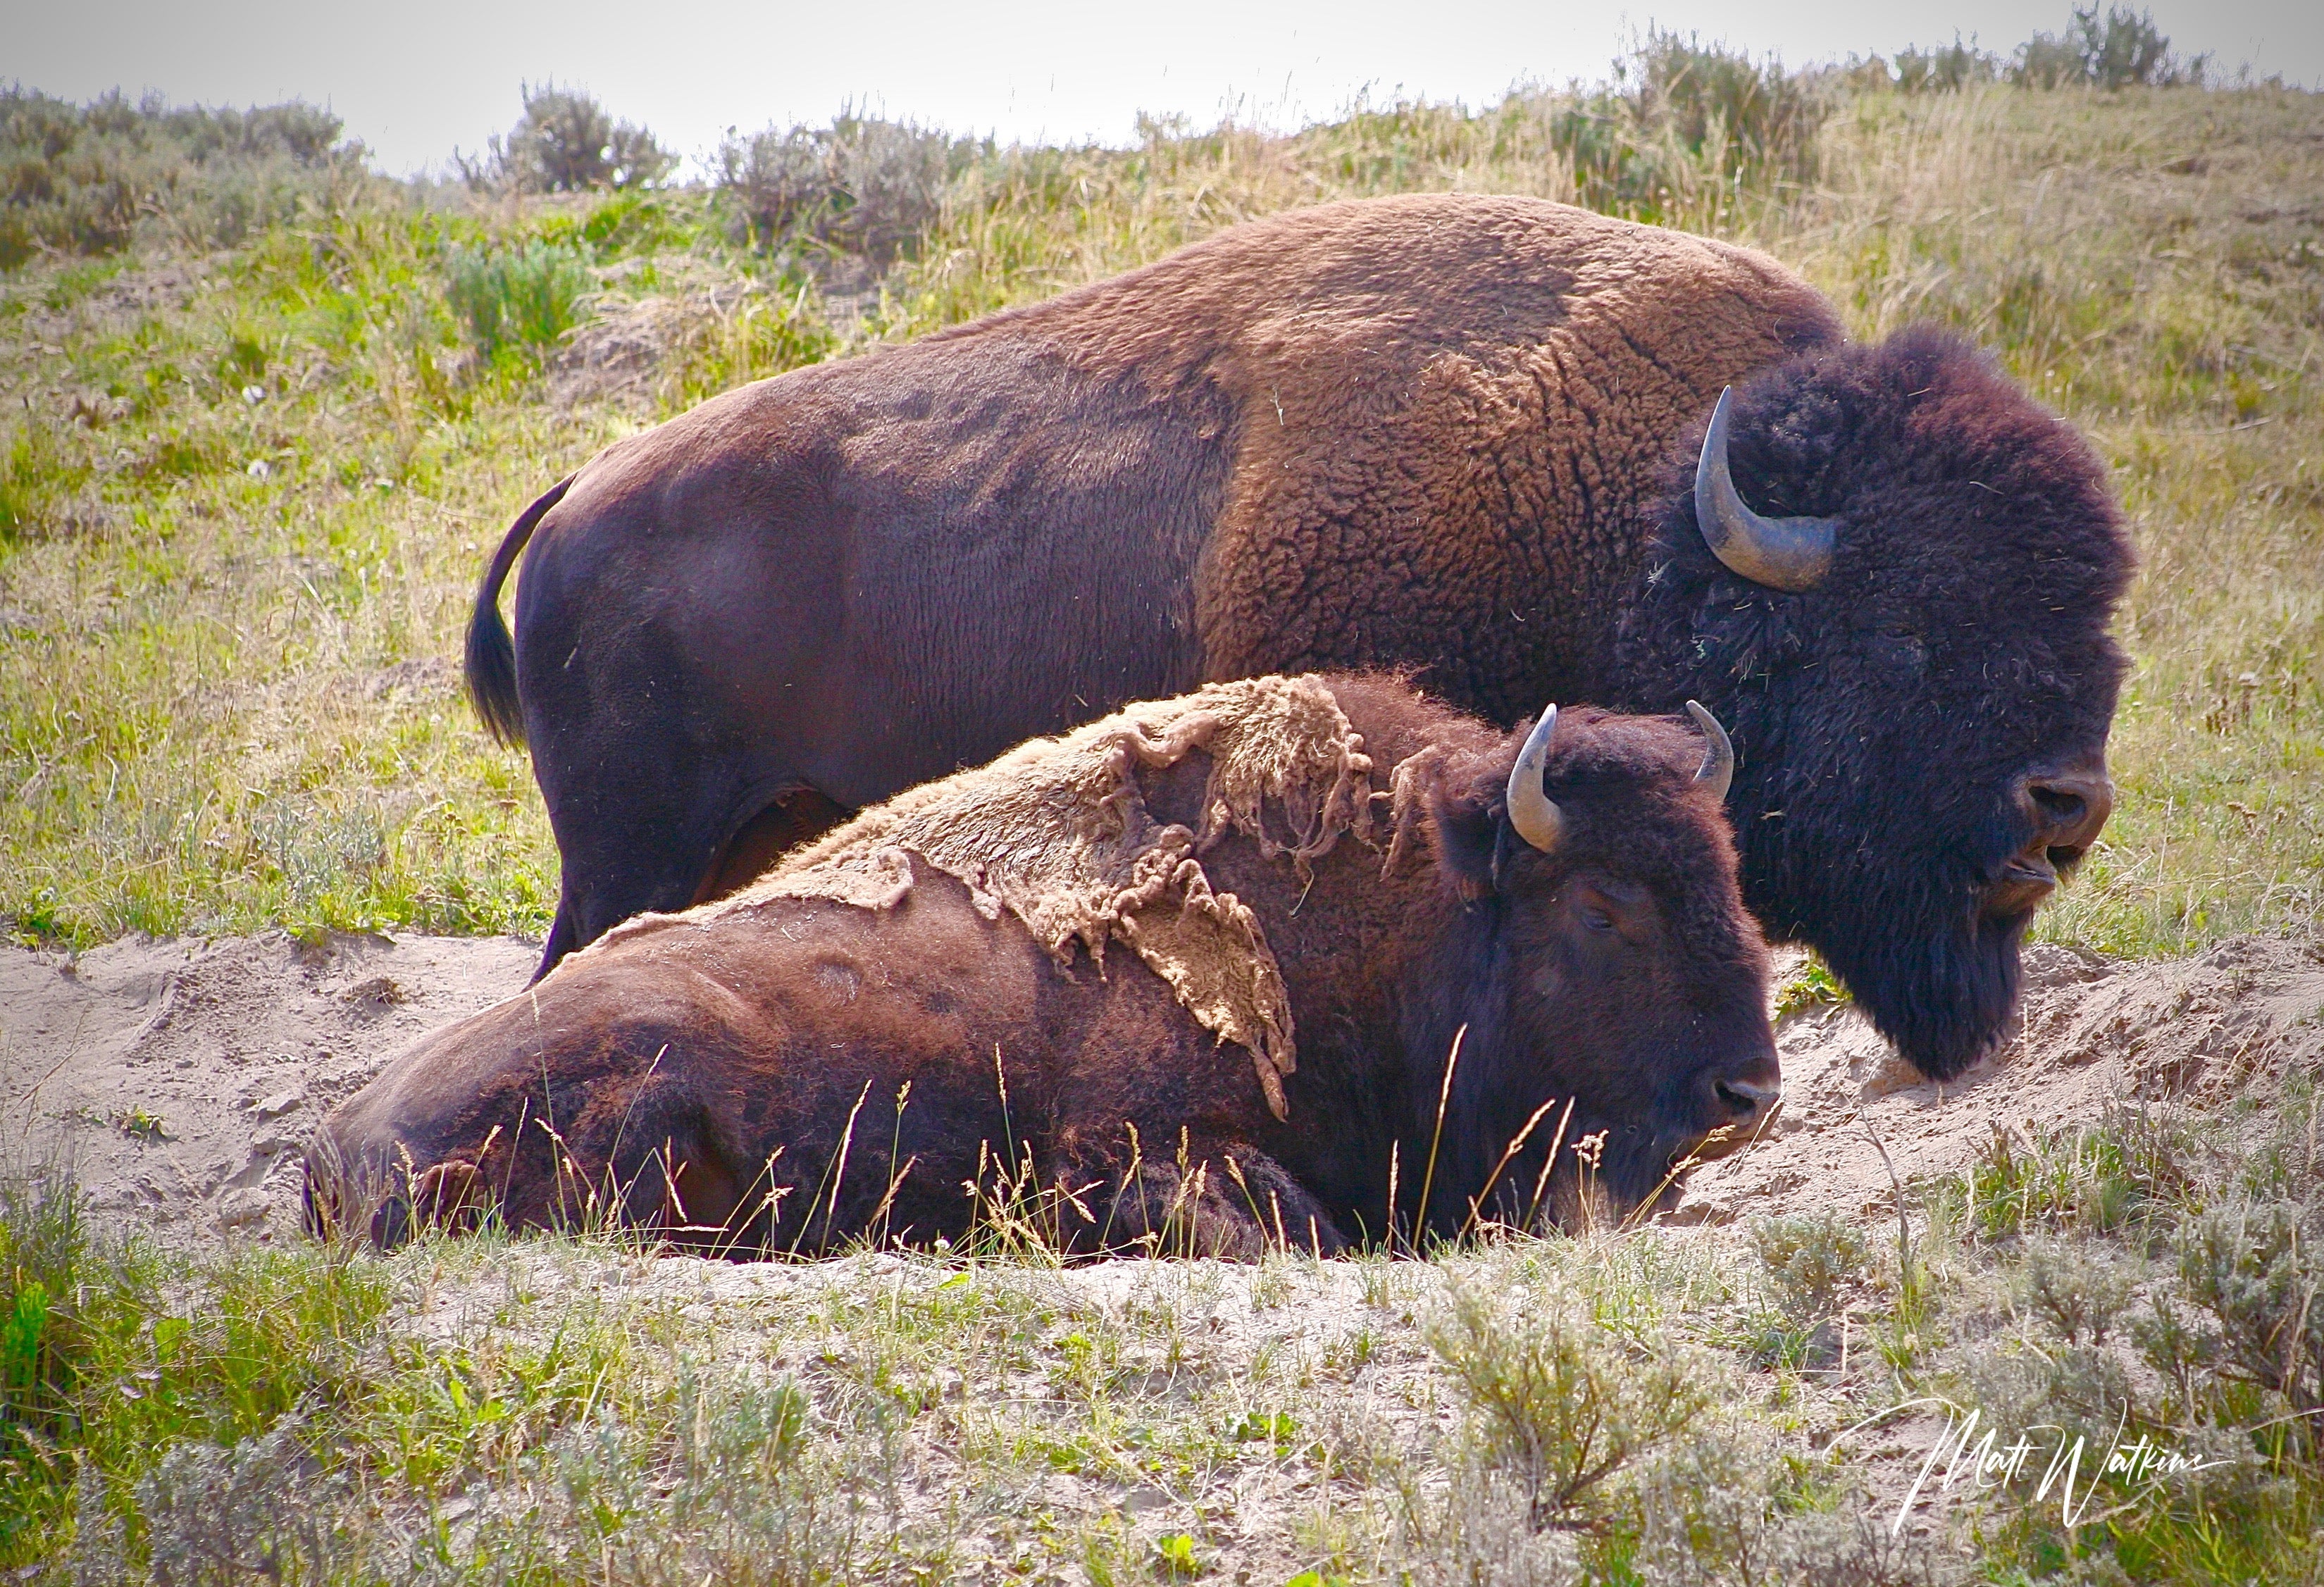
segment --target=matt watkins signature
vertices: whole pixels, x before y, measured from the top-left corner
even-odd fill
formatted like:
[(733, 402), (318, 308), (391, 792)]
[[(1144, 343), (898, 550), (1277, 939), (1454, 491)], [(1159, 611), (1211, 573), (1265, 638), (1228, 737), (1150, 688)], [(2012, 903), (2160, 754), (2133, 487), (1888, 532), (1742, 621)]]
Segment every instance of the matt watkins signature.
[(1941, 1406), (1947, 1425), (1926, 1454), (1891, 1524), (1892, 1536), (1900, 1535), (1923, 1495), (1945, 1503), (1962, 1493), (1976, 1495), (2031, 1488), (2034, 1504), (2057, 1500), (2061, 1520), (2069, 1528), (2081, 1524), (2102, 1489), (2130, 1498), (2173, 1479), (2231, 1463), (2227, 1458), (2200, 1459), (2143, 1434), (2126, 1443), (2123, 1425), (2101, 1451), (2094, 1453), (2087, 1434), (2067, 1438), (2064, 1428), (2037, 1425), (2008, 1435), (1974, 1407), (1965, 1408), (1941, 1398), (1919, 1398), (1893, 1407), (1841, 1432), (1834, 1444), (1887, 1418), (1915, 1409)]

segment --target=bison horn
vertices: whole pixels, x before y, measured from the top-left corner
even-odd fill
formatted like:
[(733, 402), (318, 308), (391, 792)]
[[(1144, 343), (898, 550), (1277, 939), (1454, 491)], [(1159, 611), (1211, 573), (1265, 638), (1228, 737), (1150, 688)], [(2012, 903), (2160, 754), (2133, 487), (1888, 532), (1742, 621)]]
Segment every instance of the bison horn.
[(1547, 748), (1555, 727), (1558, 709), (1554, 703), (1546, 706), (1526, 739), (1508, 781), (1505, 802), (1509, 821), (1518, 835), (1535, 848), (1545, 853), (1554, 852), (1563, 833), (1563, 817), (1556, 804), (1545, 795), (1543, 775)]
[(1766, 518), (1746, 506), (1732, 481), (1728, 460), (1728, 422), (1732, 401), (1732, 387), (1722, 390), (1707, 430), (1696, 472), (1694, 493), (1697, 524), (1710, 549), (1729, 570), (1750, 581), (1790, 593), (1807, 591), (1820, 584), (1829, 572), (1836, 537), (1837, 520), (1809, 517)]
[(1697, 783), (1708, 783), (1715, 798), (1723, 805), (1730, 787), (1736, 761), (1731, 742), (1715, 716), (1696, 700), (1685, 701), (1685, 708), (1707, 740), (1705, 756), (1693, 780)]

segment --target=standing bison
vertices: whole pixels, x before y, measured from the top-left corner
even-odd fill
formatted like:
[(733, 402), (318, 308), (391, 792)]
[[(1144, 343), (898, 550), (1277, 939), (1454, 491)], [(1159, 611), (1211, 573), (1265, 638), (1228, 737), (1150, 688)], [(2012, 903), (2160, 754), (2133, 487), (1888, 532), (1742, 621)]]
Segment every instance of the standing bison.
[[(1994, 1043), (2015, 1006), (2019, 943), (2035, 907), (2093, 841), (2112, 804), (2103, 751), (2124, 662), (2107, 629), (2131, 558), (2089, 447), (1965, 345), (1926, 331), (1852, 346), (1826, 300), (1764, 255), (1536, 200), (1427, 196), (1320, 206), (1229, 230), (1130, 274), (893, 349), (755, 383), (609, 449), (521, 514), (485, 573), (467, 643), (471, 694), (494, 732), (529, 740), (563, 859), (562, 897), (542, 968), (632, 914), (720, 896), (849, 812), (1021, 741), (1208, 680), (1317, 668), (1402, 667), (1453, 704), (1508, 723), (1548, 697), (1665, 714), (1695, 697), (1731, 725), (1742, 762), (1730, 796), (1747, 901), (1771, 931), (1813, 944), (1886, 1034), (1926, 1073), (1950, 1076)], [(529, 540), (512, 649), (496, 594)]]
[(1695, 708), (1709, 742), (1669, 722), (1551, 708), (1530, 734), (1504, 735), (1381, 678), (1233, 681), (1124, 714), (898, 798), (787, 861), (729, 900), (618, 927), (521, 995), (424, 1039), (328, 1119), (309, 1170), (314, 1219), (398, 1240), (412, 1224), (493, 1211), (517, 1228), (595, 1215), (735, 1254), (823, 1250), (859, 1238), (958, 1239), (978, 1216), (1038, 1217), (1060, 1247), (1251, 1254), (1277, 1242), (1326, 1252), (1390, 1234), (1456, 1236), (1475, 1218), (1572, 1220), (1584, 1204), (1620, 1213), (1665, 1199), (1706, 1136), (1738, 1140), (1763, 1121), (1779, 1091), (1760, 932), (1742, 904), (1722, 801), (1733, 756), (1716, 724)]

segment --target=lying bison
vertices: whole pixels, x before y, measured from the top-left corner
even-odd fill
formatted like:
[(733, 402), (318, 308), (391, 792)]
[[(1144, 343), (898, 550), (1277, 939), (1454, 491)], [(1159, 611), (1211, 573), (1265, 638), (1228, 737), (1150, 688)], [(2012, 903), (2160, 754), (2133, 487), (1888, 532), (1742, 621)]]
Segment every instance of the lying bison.
[(411, 1223), (496, 1211), (517, 1228), (604, 1214), (673, 1239), (739, 1252), (817, 1251), (856, 1238), (958, 1239), (977, 1217), (1038, 1218), (1062, 1247), (1249, 1254), (1275, 1242), (1328, 1251), (1391, 1233), (1458, 1235), (1473, 1217), (1572, 1219), (1583, 1204), (1618, 1212), (1665, 1197), (1691, 1151), (1757, 1128), (1779, 1093), (1760, 933), (1742, 904), (1721, 800), (1734, 761), (1717, 724), (1700, 715), (1711, 743), (1667, 721), (1551, 709), (1522, 743), (1376, 676), (1223, 683), (1042, 742), (872, 810), (726, 901), (618, 927), (521, 995), (425, 1038), (329, 1118), (309, 1167), (315, 1220), (397, 1240)]
[[(2035, 906), (2092, 842), (2112, 804), (2103, 751), (2124, 662), (2106, 630), (2131, 558), (2089, 448), (1965, 345), (1926, 332), (1850, 346), (1830, 304), (1771, 260), (1738, 248), (1528, 199), (1430, 196), (1320, 206), (1230, 230), (1130, 274), (897, 348), (755, 383), (607, 450), (521, 514), (485, 574), (467, 641), (470, 689), (488, 725), (530, 744), (563, 858), (562, 898), (541, 966), (632, 914), (718, 897), (852, 810), (1040, 734), (1212, 679), (1320, 668), (1403, 667), (1451, 702), (1506, 724), (1549, 697), (1665, 714), (1699, 697), (1730, 725), (1742, 760), (1731, 797), (1748, 902), (1770, 930), (1819, 948), (1885, 1032), (1928, 1074), (1951, 1075), (1989, 1047), (2015, 1006), (2019, 941)], [(513, 650), (494, 602), (529, 538)]]

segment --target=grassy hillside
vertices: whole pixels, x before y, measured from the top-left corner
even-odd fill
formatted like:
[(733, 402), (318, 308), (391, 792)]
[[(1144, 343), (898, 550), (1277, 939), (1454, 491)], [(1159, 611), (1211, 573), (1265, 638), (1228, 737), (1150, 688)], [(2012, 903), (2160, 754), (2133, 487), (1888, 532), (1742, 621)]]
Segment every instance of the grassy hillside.
[[(488, 746), (456, 695), (457, 634), (482, 559), (521, 504), (602, 445), (731, 384), (1092, 281), (1251, 215), (1339, 196), (1452, 188), (1577, 198), (1767, 247), (1832, 294), (1862, 336), (1930, 318), (1968, 330), (2090, 433), (2113, 464), (2144, 559), (2122, 628), (2137, 660), (2113, 752), (2124, 797), (2106, 840), (2043, 929), (2109, 952), (2173, 952), (2248, 928), (2315, 928), (2324, 880), (2324, 100), (2286, 90), (1978, 88), (1923, 97), (1821, 83), (1811, 111), (1763, 106), (1757, 141), (1620, 121), (1623, 100), (1523, 95), (1482, 113), (1399, 106), (1285, 137), (1157, 127), (1133, 151), (1004, 151), (862, 125), (759, 148), (719, 186), (595, 196), (403, 188), (260, 142), (267, 201), (236, 208), (227, 166), (190, 164), (106, 257), (36, 253), (0, 281), (0, 919), (20, 937), (85, 944), (125, 933), (406, 927), (451, 932), (541, 929), (555, 895), (554, 853), (523, 758)], [(797, 176), (852, 161), (889, 174), (896, 226), (824, 203)]]

